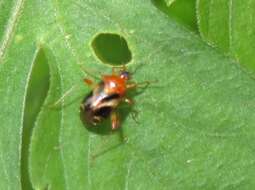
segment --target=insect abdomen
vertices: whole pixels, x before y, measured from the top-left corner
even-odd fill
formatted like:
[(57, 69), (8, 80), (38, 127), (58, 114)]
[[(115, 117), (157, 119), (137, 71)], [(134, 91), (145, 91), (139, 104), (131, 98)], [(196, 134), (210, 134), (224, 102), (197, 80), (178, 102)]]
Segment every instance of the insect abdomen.
[(102, 107), (100, 108), (95, 110), (94, 112), (94, 116), (96, 117), (100, 117), (105, 119), (109, 117), (113, 109), (113, 108), (109, 106), (104, 106), (106, 107)]
[(84, 111), (86, 121), (91, 124), (95, 125), (100, 122), (104, 119), (106, 119), (111, 115), (112, 111), (116, 109), (116, 108), (120, 102), (120, 98), (119, 94), (115, 93), (111, 94), (107, 94), (106, 95), (102, 86), (90, 93), (83, 101), (81, 106)]

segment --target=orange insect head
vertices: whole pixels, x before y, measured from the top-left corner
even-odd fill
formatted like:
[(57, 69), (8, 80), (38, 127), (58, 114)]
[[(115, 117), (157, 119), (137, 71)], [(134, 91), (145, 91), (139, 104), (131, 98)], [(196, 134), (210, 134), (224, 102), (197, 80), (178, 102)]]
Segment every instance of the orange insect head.
[(103, 75), (103, 79), (105, 86), (105, 90), (106, 88), (107, 93), (116, 93), (120, 95), (120, 96), (124, 96), (124, 95), (126, 91), (126, 81), (127, 81), (126, 79), (116, 75), (105, 75), (104, 77)]

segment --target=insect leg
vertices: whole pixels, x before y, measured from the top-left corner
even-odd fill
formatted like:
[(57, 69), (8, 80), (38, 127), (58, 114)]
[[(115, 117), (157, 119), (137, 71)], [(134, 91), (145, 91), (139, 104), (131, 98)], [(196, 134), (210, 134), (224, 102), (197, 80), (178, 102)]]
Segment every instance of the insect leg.
[(133, 120), (134, 120), (136, 124), (139, 124), (138, 119), (137, 120), (138, 114), (139, 112), (136, 110), (132, 110), (131, 112), (131, 116)]
[(118, 114), (116, 113), (118, 112), (113, 111), (111, 114), (112, 129), (113, 130), (114, 130), (120, 127), (120, 123)]
[(83, 82), (92, 89), (94, 89), (97, 84), (92, 80), (87, 78), (85, 78), (84, 77)]
[(154, 81), (145, 81), (137, 83), (134, 82), (132, 83), (127, 84), (127, 88), (126, 86), (127, 89), (140, 88), (147, 88), (151, 83), (155, 83), (159, 82), (156, 80)]
[(117, 69), (120, 69), (117, 67), (112, 67), (112, 75), (117, 75), (118, 71), (117, 73)]
[(135, 102), (131, 99), (126, 97), (124, 98), (124, 102), (130, 105), (133, 105), (134, 103)]
[[(138, 111), (134, 109), (131, 109), (131, 116), (134, 121), (138, 124), (139, 123), (137, 118), (138, 114)], [(130, 106), (134, 105), (134, 101), (131, 99), (126, 97), (122, 100)]]
[(60, 104), (64, 99), (65, 98), (71, 94), (78, 86), (76, 85), (74, 85), (69, 89), (57, 100), (51, 105), (49, 105), (49, 107), (54, 108), (55, 108), (60, 105)]

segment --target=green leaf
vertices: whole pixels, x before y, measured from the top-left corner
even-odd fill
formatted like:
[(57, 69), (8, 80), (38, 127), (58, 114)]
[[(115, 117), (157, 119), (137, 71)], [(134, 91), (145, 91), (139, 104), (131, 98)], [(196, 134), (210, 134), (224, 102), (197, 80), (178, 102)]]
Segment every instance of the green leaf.
[(1, 175), (0, 184), (0, 189), (20, 189), (21, 185), (21, 175), (20, 177), (21, 169), (21, 144), (22, 128), (24, 120), (25, 101), (32, 68), (35, 60), (36, 54), (35, 34), (37, 30), (34, 20), (33, 4), (29, 5), (20, 0), (16, 1), (9, 1), (1, 1), (0, 10), (0, 21), (0, 66), (0, 97), (1, 99), (0, 104), (1, 108), (0, 121), (1, 125), (0, 144), (0, 177)]
[[(238, 63), (222, 55), (204, 43), (200, 38), (160, 12), (151, 1), (122, 0), (104, 1), (86, 1), (54, 0), (36, 1), (29, 0), (25, 1), (17, 1), (11, 14), (17, 16), (3, 33), (3, 42), (0, 46), (1, 53), (0, 60), (0, 104), (2, 109), (0, 116), (0, 189), (20, 189), (28, 184), (25, 172), (21, 172), (21, 156), (27, 156), (21, 153), (22, 135), (26, 135), (24, 127), (24, 120), (34, 124), (28, 154), (28, 172), (33, 189), (170, 189), (254, 189), (255, 183), (253, 149), (255, 145), (254, 140), (254, 128), (255, 82), (249, 75), (241, 70)], [(125, 39), (132, 55), (132, 61), (128, 65), (129, 70), (136, 71), (133, 77), (134, 81), (158, 80), (158, 84), (151, 84), (148, 88), (137, 90), (137, 94), (130, 95), (136, 102), (133, 109), (138, 110), (138, 125), (132, 118), (131, 109), (122, 108), (122, 129), (113, 133), (94, 133), (86, 129), (80, 118), (79, 105), (90, 89), (82, 83), (84, 75), (80, 65), (87, 69), (105, 73), (111, 73), (110, 65), (101, 62), (92, 46), (95, 36), (102, 33), (118, 34)], [(36, 91), (35, 83), (38, 63), (50, 68), (42, 84), (49, 82), (49, 88), (45, 88), (47, 95), (37, 97), (41, 106), (36, 117), (26, 117), (29, 104), (30, 89)], [(71, 89), (75, 89), (57, 106), (50, 106)]]
[[(60, 85), (61, 80), (58, 71), (56, 62), (54, 62), (54, 56), (48, 51), (44, 49), (40, 49), (40, 52), (38, 53), (38, 57), (41, 57), (41, 64), (49, 64), (51, 73), (50, 74), (50, 87), (48, 91), (48, 97), (46, 98), (44, 106), (42, 107), (37, 120), (34, 125), (33, 135), (31, 139), (32, 145), (31, 143), (30, 151), (31, 155), (29, 160), (30, 168), (30, 175), (33, 187), (36, 189), (43, 189), (47, 188), (54, 189), (65, 189), (64, 184), (63, 169), (63, 165), (61, 159), (60, 152), (59, 137), (61, 122), (61, 112), (57, 109), (49, 108), (49, 104), (55, 101), (60, 95), (58, 88)], [(32, 89), (36, 92), (36, 86)]]
[[(12, 11), (11, 9), (14, 2), (14, 0), (10, 0), (8, 1), (4, 1), (6, 2), (2, 1), (0, 3), (0, 27), (1, 25), (0, 30), (0, 42), (2, 43), (4, 42), (2, 42), (4, 37), (3, 37), (5, 29), (6, 30), (8, 30), (8, 23), (10, 26), (12, 22), (11, 15)], [(10, 29), (12, 27), (9, 27), (9, 28)], [(9, 18), (11, 19), (8, 19)]]
[(32, 189), (31, 184), (29, 179), (28, 166), (29, 147), (31, 139), (32, 132), (38, 113), (39, 113), (47, 95), (49, 88), (49, 79), (50, 75), (48, 62), (42, 49), (38, 49), (31, 73), (26, 96), (25, 105), (23, 125), (22, 145), (21, 158), (21, 178), (22, 188), (27, 190)]
[(165, 0), (165, 2), (167, 5), (168, 6), (169, 6), (176, 1), (174, 0)]
[(254, 19), (255, 13), (254, 9), (255, 7), (255, 0), (247, 1), (218, 0), (214, 1), (197, 1), (197, 12), (199, 29), (202, 36), (204, 40), (213, 45), (218, 47), (221, 51), (228, 54), (234, 58), (238, 62), (252, 71), (255, 71), (255, 62), (253, 58), (254, 50), (255, 50), (254, 46), (255, 40), (254, 34), (255, 30), (255, 23)]
[(156, 6), (159, 9), (170, 17), (174, 19), (178, 22), (194, 32), (198, 32), (197, 22), (196, 17), (196, 0), (152, 0), (152, 1)]

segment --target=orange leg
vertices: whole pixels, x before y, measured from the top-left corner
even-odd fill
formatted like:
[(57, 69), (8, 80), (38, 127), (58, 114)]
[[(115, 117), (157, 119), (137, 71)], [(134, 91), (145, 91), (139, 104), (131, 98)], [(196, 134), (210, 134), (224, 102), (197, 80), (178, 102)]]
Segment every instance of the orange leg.
[(91, 88), (92, 89), (94, 89), (96, 85), (96, 84), (93, 80), (86, 78), (83, 79), (83, 80), (85, 84)]
[(113, 111), (111, 115), (112, 129), (113, 130), (115, 130), (119, 128), (120, 126), (120, 122), (119, 117), (117, 113), (118, 112)]

